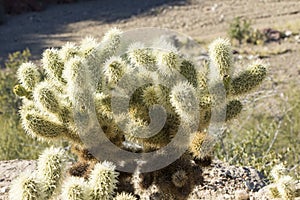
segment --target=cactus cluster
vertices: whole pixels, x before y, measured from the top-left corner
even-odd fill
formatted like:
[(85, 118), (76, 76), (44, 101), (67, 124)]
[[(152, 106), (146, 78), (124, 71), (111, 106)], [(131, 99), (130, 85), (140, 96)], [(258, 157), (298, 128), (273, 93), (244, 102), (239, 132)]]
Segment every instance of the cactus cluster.
[(91, 173), (89, 179), (85, 179), (81, 177), (70, 176), (65, 179), (64, 165), (65, 161), (64, 151), (58, 148), (50, 148), (45, 150), (40, 156), (38, 162), (36, 171), (32, 173), (26, 172), (22, 174), (12, 183), (9, 198), (11, 200), (47, 200), (56, 198), (66, 200), (104, 200), (108, 199), (123, 200), (136, 200), (136, 198), (130, 194), (124, 192), (120, 194), (114, 195), (118, 179), (119, 173), (115, 171), (115, 167), (112, 163), (108, 162), (97, 163)]
[[(93, 102), (98, 122), (109, 140), (122, 149), (137, 153), (136, 144), (139, 148), (138, 152), (150, 152), (161, 148), (168, 144), (176, 135), (179, 129), (179, 125), (184, 127), (198, 119), (199, 125), (196, 131), (191, 132), (187, 129), (183, 139), (189, 142), (187, 151), (178, 161), (182, 167), (170, 166), (172, 173), (169, 178), (169, 189), (161, 185), (161, 190), (167, 193), (177, 193), (183, 189), (187, 193), (191, 191), (190, 185), (195, 185), (195, 178), (188, 178), (194, 174), (185, 168), (192, 168), (190, 161), (208, 161), (211, 155), (211, 148), (203, 148), (204, 144), (213, 144), (213, 136), (208, 135), (207, 130), (210, 123), (222, 122), (222, 119), (215, 118), (211, 121), (212, 107), (226, 107), (225, 122), (237, 116), (242, 111), (242, 103), (238, 100), (240, 96), (251, 91), (263, 81), (266, 75), (266, 66), (260, 62), (255, 62), (238, 75), (234, 73), (232, 49), (228, 40), (222, 39), (215, 40), (209, 47), (209, 63), (205, 63), (205, 71), (199, 69), (198, 64), (180, 54), (174, 43), (163, 41), (147, 46), (139, 42), (130, 44), (123, 55), (116, 55), (121, 43), (122, 33), (119, 29), (113, 29), (106, 33), (100, 42), (90, 37), (85, 38), (80, 44), (68, 43), (59, 49), (48, 49), (44, 51), (42, 59), (42, 66), (38, 67), (32, 62), (22, 64), (18, 71), (19, 84), (14, 88), (15, 93), (23, 99), (23, 104), (20, 110), (21, 119), (24, 128), (29, 135), (43, 141), (48, 141), (58, 139), (66, 139), (72, 143), (80, 162), (72, 171), (76, 175), (87, 177), (98, 174), (96, 178), (89, 181), (99, 183), (90, 194), (92, 199), (103, 199), (106, 194), (115, 190), (114, 186), (103, 190), (102, 181), (115, 180), (116, 174), (112, 171), (100, 172), (105, 166), (97, 167), (97, 159), (92, 156), (81, 139), (80, 129), (75, 122), (74, 115), (90, 109), (89, 105), (77, 107), (79, 102)], [(112, 111), (113, 100), (112, 91), (134, 87), (139, 86), (132, 93), (129, 99), (128, 110), (116, 113)], [(149, 137), (140, 137), (152, 134), (149, 125), (158, 116), (150, 116), (149, 111), (153, 110), (157, 104), (162, 105), (166, 112), (166, 118), (164, 126), (156, 134)], [(79, 199), (83, 198), (84, 187), (81, 179), (73, 179), (68, 182), (65, 196)], [(149, 173), (147, 188), (154, 183), (158, 183), (160, 172)], [(221, 101), (217, 89), (220, 84), (224, 86), (227, 101)], [(117, 199), (133, 199), (121, 193)], [(163, 80), (170, 85), (161, 84), (156, 80)], [(142, 190), (137, 187), (132, 182), (132, 187), (137, 190)], [(143, 182), (143, 173), (138, 180)], [(93, 90), (92, 97), (88, 92)], [(211, 88), (217, 92), (212, 94)], [(90, 173), (93, 168), (97, 171)], [(49, 192), (54, 188), (48, 188)], [(116, 183), (112, 181), (112, 186)]]
[(60, 186), (63, 175), (65, 161), (64, 160), (64, 153), (62, 150), (55, 148), (50, 148), (45, 150), (41, 156), (39, 157), (37, 169), (34, 173), (30, 173), (26, 172), (22, 174), (13, 182), (11, 187), (9, 196), (11, 200), (24, 200), (31, 199), (29, 200), (49, 199), (53, 196), (57, 195), (57, 191)]
[(271, 195), (269, 195), (273, 198), (280, 198), (286, 200), (294, 200), (296, 197), (296, 192), (295, 181), (291, 176), (287, 175), (287, 169), (282, 165), (284, 164), (281, 164), (277, 165), (272, 169), (271, 174), (274, 179), (275, 182), (269, 186), (269, 191)]

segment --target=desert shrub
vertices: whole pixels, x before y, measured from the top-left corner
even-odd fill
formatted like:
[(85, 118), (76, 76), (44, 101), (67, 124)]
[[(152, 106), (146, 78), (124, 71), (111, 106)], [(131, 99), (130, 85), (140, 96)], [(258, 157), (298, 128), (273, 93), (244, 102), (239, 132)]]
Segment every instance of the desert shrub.
[(0, 128), (0, 160), (14, 159), (17, 158), (31, 159), (36, 158), (41, 150), (46, 144), (41, 144), (32, 139), (27, 137), (21, 127), (18, 112), (18, 108), (21, 104), (20, 98), (17, 98), (12, 89), (17, 82), (16, 73), (17, 69), (21, 63), (28, 61), (29, 57), (31, 56), (30, 51), (27, 49), (21, 52), (16, 52), (9, 55), (3, 66), (0, 71)]
[(255, 167), (264, 172), (267, 176), (271, 178), (270, 171), (275, 164), (284, 163), (289, 170), (291, 176), (296, 177), (296, 179), (300, 179), (300, 149), (299, 151), (300, 135), (299, 131), (300, 129), (300, 106), (299, 89), (295, 86), (290, 86), (283, 95), (277, 94), (271, 98), (279, 105), (276, 111), (271, 112), (261, 112), (255, 111), (251, 114), (248, 112), (243, 112), (240, 117), (236, 122), (229, 125), (225, 132), (224, 137), (218, 145), (217, 150), (217, 157), (227, 161), (232, 164), (236, 164), (244, 166), (250, 165)]
[(259, 44), (263, 42), (264, 40), (264, 35), (258, 30), (252, 28), (251, 25), (251, 21), (246, 19), (243, 19), (239, 17), (237, 17), (233, 19), (229, 26), (228, 33), (228, 34), (231, 39), (236, 39), (239, 43), (240, 44), (243, 42), (255, 44)]

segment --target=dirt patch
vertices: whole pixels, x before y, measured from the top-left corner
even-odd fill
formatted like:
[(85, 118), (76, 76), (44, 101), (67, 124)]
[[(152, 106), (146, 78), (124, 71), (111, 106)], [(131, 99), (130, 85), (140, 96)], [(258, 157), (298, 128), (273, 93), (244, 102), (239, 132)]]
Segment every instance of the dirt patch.
[(281, 1), (272, 0), (266, 1), (249, 1), (245, 0), (237, 1), (230, 0), (224, 1), (219, 0), (205, 1), (198, 0), (182, 1), (165, 1), (161, 0), (151, 4), (152, 1), (141, 1), (103, 0), (101, 1), (89, 1), (63, 5), (54, 5), (41, 12), (34, 12), (8, 18), (7, 23), (0, 27), (0, 57), (4, 57), (9, 53), (29, 47), (36, 59), (39, 58), (41, 53), (44, 48), (53, 47), (59, 47), (67, 41), (78, 41), (87, 35), (90, 35), (99, 38), (109, 29), (116, 26), (124, 30), (143, 27), (160, 27), (172, 29), (193, 37), (201, 41), (208, 40), (225, 35), (229, 24), (235, 16), (240, 16), (247, 17), (252, 20), (257, 27), (265, 28), (283, 24), (292, 23), (300, 19), (300, 2), (295, 0)]

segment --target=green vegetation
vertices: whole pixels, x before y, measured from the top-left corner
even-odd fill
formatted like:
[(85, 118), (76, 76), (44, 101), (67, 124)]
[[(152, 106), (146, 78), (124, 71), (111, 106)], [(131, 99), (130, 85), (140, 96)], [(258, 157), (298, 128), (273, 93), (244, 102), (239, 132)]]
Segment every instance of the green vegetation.
[(9, 55), (3, 66), (0, 71), (0, 128), (0, 160), (6, 160), (19, 158), (20, 159), (32, 159), (36, 158), (45, 145), (37, 142), (27, 136), (22, 129), (18, 113), (18, 108), (21, 104), (20, 99), (14, 94), (12, 89), (17, 82), (16, 73), (19, 67), (23, 62), (27, 62), (31, 55), (29, 50), (27, 49), (21, 52), (16, 52)]
[[(278, 105), (277, 110), (272, 112), (271, 108), (262, 108), (259, 112), (255, 112), (257, 105), (253, 105), (253, 107), (247, 110), (252, 110), (251, 112), (243, 111), (235, 123), (230, 123), (223, 137), (217, 147), (217, 157), (230, 163), (245, 166), (253, 166), (265, 173), (271, 179), (270, 171), (275, 164), (284, 163), (289, 171), (289, 174), (299, 180), (300, 178), (300, 151), (299, 147), (300, 141), (300, 112), (300, 98), (298, 86), (289, 85), (286, 93), (283, 93), (284, 98), (279, 94), (272, 96), (272, 101)], [(254, 104), (260, 104), (268, 99), (263, 99), (255, 102)]]
[(235, 39), (240, 43), (238, 44), (242, 44), (243, 42), (255, 44), (260, 44), (264, 42), (264, 35), (258, 30), (252, 28), (251, 25), (251, 21), (246, 19), (242, 19), (241, 17), (237, 17), (233, 19), (233, 20), (230, 24), (228, 31), (228, 34), (231, 39)]
[[(254, 103), (248, 105), (241, 113), (240, 117), (228, 125), (218, 143), (216, 147), (216, 156), (220, 159), (228, 162), (233, 165), (252, 166), (260, 170), (271, 179), (272, 177), (270, 173), (273, 166), (282, 162), (287, 167), (289, 175), (299, 180), (300, 178), (300, 151), (299, 147), (300, 141), (300, 103), (299, 86), (291, 84), (283, 86), (280, 90), (270, 96), (263, 99), (257, 95), (248, 98), (247, 101)], [(232, 39), (236, 39), (241, 43), (254, 41), (258, 38), (251, 39), (253, 30), (250, 21), (236, 17), (230, 25), (228, 33)], [(268, 53), (268, 55), (276, 55), (282, 53), (273, 49), (274, 52)], [(269, 91), (260, 91), (263, 93)], [(274, 83), (268, 83), (273, 85)]]

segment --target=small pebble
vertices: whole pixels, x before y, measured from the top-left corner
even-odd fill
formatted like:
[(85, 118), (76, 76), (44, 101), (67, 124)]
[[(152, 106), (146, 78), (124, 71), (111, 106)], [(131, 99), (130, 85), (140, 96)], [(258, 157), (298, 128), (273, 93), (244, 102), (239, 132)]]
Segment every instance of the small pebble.
[(248, 192), (244, 190), (237, 190), (235, 193), (235, 199), (238, 200), (246, 200), (250, 199)]
[(288, 31), (284, 31), (286, 32), (284, 33), (286, 37), (289, 37), (293, 34), (292, 31), (286, 30)]
[(300, 43), (300, 35), (296, 35), (298, 36), (295, 36), (295, 40), (299, 43)]
[(0, 194), (3, 194), (7, 192), (8, 191), (8, 187), (2, 187), (0, 190)]

